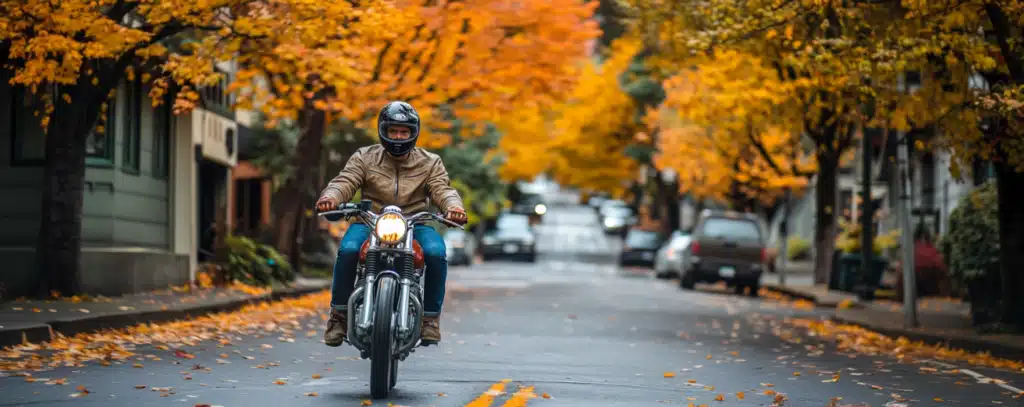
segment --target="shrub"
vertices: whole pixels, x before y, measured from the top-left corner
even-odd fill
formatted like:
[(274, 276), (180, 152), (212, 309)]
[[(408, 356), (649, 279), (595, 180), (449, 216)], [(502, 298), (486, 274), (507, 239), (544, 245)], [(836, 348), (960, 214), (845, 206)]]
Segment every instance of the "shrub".
[(225, 237), (221, 265), (227, 281), (237, 281), (249, 285), (266, 286), (275, 281), (286, 283), (294, 279), (295, 273), (289, 262), (273, 247), (255, 242), (247, 237), (232, 235)]
[(803, 260), (809, 258), (811, 246), (809, 241), (798, 236), (790, 236), (787, 241), (787, 256), (789, 260)]
[[(846, 253), (860, 253), (861, 235), (861, 225), (840, 219), (840, 232), (836, 239), (836, 248)], [(886, 250), (898, 247), (899, 245), (900, 229), (895, 229), (883, 234), (875, 236), (873, 240), (873, 251), (878, 256)]]
[(947, 260), (950, 275), (958, 285), (963, 285), (972, 280), (982, 278), (998, 272), (1000, 251), (997, 190), (994, 182), (990, 182), (961, 199), (950, 215), (948, 232), (942, 236), (942, 243), (950, 248), (950, 256)]

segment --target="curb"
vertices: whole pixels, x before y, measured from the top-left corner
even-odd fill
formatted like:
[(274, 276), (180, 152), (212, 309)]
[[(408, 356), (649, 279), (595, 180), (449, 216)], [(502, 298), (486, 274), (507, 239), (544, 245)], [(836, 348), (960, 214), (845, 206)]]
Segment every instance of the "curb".
[[(812, 302), (816, 308), (837, 309), (841, 301), (831, 302), (833, 301), (824, 302), (820, 301), (817, 295), (811, 294), (784, 286), (780, 286), (775, 284), (762, 284), (762, 288), (782, 294), (791, 297)], [(851, 308), (858, 308), (861, 306), (858, 300), (852, 299)]]
[(19, 329), (0, 331), (0, 347), (22, 344), (23, 339), (34, 343), (51, 341), (53, 332), (58, 332), (66, 336), (106, 329), (118, 329), (145, 323), (153, 323), (166, 322), (214, 313), (233, 311), (250, 304), (269, 302), (306, 295), (329, 288), (328, 286), (311, 286), (285, 289), (258, 296), (226, 300), (222, 302), (166, 310), (133, 312), (80, 317), (71, 319), (57, 320), (43, 324), (38, 324)]
[(1007, 359), (1024, 361), (1024, 342), (1020, 345), (1012, 345), (999, 341), (981, 337), (974, 337), (952, 334), (933, 333), (901, 328), (887, 328), (833, 315), (829, 318), (834, 322), (858, 326), (894, 338), (904, 337), (910, 340), (923, 342), (927, 344), (947, 347), (951, 349), (960, 349), (973, 352), (987, 352), (993, 356)]

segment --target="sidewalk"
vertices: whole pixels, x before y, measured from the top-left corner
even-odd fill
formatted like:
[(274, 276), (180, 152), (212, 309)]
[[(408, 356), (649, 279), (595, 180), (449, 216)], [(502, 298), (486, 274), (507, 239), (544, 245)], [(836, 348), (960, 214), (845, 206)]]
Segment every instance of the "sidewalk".
[(817, 307), (833, 308), (831, 319), (837, 322), (855, 325), (895, 338), (903, 337), (933, 345), (938, 345), (978, 352), (988, 352), (995, 356), (1017, 360), (1024, 360), (1024, 335), (990, 335), (980, 334), (974, 330), (970, 315), (970, 305), (953, 299), (927, 298), (918, 300), (917, 312), (918, 328), (904, 328), (902, 303), (888, 300), (862, 301), (852, 294), (828, 290), (823, 286), (814, 286), (812, 280), (803, 281), (789, 278), (785, 287), (766, 279), (762, 284), (764, 288), (794, 297), (814, 302)]
[(289, 287), (276, 285), (271, 289), (264, 292), (253, 291), (247, 292), (231, 288), (195, 289), (191, 291), (168, 289), (119, 297), (82, 300), (25, 300), (0, 303), (0, 347), (19, 344), (24, 340), (31, 342), (47, 341), (51, 339), (51, 331), (70, 336), (78, 333), (110, 328), (121, 328), (142, 323), (170, 321), (215, 312), (228, 311), (240, 308), (246, 304), (298, 296), (329, 288), (331, 283), (328, 279), (309, 279), (300, 277)]

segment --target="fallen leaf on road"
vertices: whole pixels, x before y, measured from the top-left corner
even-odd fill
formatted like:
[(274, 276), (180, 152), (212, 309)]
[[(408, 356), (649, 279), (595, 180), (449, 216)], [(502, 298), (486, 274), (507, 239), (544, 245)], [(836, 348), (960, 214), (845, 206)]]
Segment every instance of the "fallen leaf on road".
[(546, 393), (542, 393), (541, 397), (544, 399), (550, 399), (551, 397), (548, 393), (544, 392)]
[(690, 379), (686, 381), (689, 382), (687, 383), (693, 384), (697, 383), (697, 381), (693, 379)]
[(137, 389), (144, 389), (148, 386), (144, 385), (135, 385), (134, 388)]
[(668, 378), (672, 378), (676, 376), (677, 375), (673, 372), (664, 372), (663, 375), (663, 377)]
[(715, 396), (714, 400), (717, 401), (723, 401), (725, 400), (724, 395), (720, 394), (719, 394)]
[(777, 394), (777, 392), (769, 389), (770, 390), (765, 390), (763, 393), (764, 395), (773, 396)]
[(801, 376), (801, 373), (799, 372), (795, 372), (791, 375), (796, 376)]
[(318, 395), (318, 393), (314, 392), (310, 392), (308, 393), (304, 393), (305, 396), (313, 397), (317, 397)]
[(142, 368), (145, 366), (142, 364), (135, 363), (134, 365), (133, 363), (133, 367), (136, 368)]
[(943, 402), (945, 401), (941, 398), (936, 397), (932, 399), (935, 401), (938, 402)]
[(447, 396), (447, 394), (443, 392), (440, 392), (436, 394), (438, 395), (436, 396), (443, 397)]
[(363, 406), (372, 406), (372, 401), (368, 399), (363, 399), (365, 400), (362, 400), (360, 405)]
[(319, 379), (323, 377), (319, 374), (314, 374), (310, 377), (312, 377), (312, 379)]
[(50, 380), (45, 382), (45, 384), (50, 385), (66, 385), (68, 380), (65, 378), (59, 378), (61, 379), (56, 379)]
[(285, 385), (286, 383), (286, 382), (281, 380), (277, 380), (273, 382), (273, 383), (277, 385)]
[(737, 392), (736, 395), (739, 400), (742, 400), (746, 397), (745, 396), (744, 392)]

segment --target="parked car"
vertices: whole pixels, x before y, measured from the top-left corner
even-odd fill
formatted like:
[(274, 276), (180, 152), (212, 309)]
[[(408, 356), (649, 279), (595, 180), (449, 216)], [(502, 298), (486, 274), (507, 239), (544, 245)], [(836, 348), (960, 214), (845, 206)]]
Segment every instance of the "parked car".
[(611, 210), (615, 210), (615, 208), (629, 208), (628, 204), (621, 200), (612, 199), (608, 199), (601, 202), (598, 206), (597, 211), (602, 221), (604, 216), (607, 211)]
[(462, 230), (456, 229), (448, 229), (444, 236), (446, 248), (446, 256), (449, 265), (472, 265), (474, 255), (476, 246), (472, 234)]
[(487, 231), (482, 239), (484, 261), (499, 258), (512, 258), (525, 259), (531, 262), (536, 261), (536, 234), (527, 215), (508, 212), (504, 212), (497, 217), (494, 229)]
[(620, 254), (619, 263), (620, 266), (636, 266), (653, 267), (656, 253), (661, 245), (662, 241), (661, 235), (657, 232), (632, 228), (627, 232), (624, 244)]
[(605, 234), (625, 234), (628, 228), (637, 223), (637, 218), (629, 207), (623, 206), (613, 206), (606, 209), (601, 219), (602, 227)]
[(517, 214), (527, 215), (530, 219), (531, 223), (535, 224), (540, 222), (546, 213), (548, 208), (543, 196), (536, 194), (524, 194), (518, 202), (513, 205), (511, 212)]
[(698, 219), (687, 254), (689, 263), (684, 266), (684, 271), (680, 279), (680, 288), (693, 289), (696, 282), (713, 282), (724, 281), (739, 294), (749, 287), (750, 296), (756, 296), (767, 255), (761, 219), (753, 214), (745, 214), (729, 211), (717, 211), (705, 210)]
[(686, 260), (689, 247), (692, 240), (690, 233), (677, 230), (672, 233), (669, 238), (656, 254), (654, 267), (656, 277), (664, 279), (680, 277), (682, 275), (683, 265), (689, 262)]

